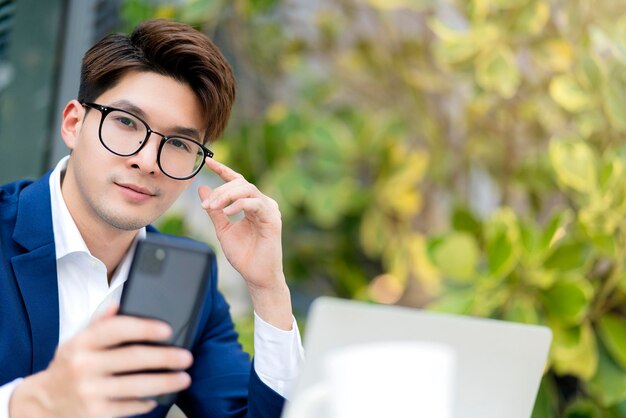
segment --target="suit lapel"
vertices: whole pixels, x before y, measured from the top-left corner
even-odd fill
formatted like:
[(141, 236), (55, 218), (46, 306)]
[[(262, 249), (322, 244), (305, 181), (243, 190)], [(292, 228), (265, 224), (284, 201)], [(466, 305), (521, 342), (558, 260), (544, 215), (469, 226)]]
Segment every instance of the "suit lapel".
[(12, 258), (11, 262), (28, 315), (33, 348), (33, 373), (45, 369), (54, 355), (59, 336), (59, 307), (55, 249), (53, 232), (48, 173), (22, 191), (18, 204), (17, 217), (13, 239), (24, 248), (24, 252)]

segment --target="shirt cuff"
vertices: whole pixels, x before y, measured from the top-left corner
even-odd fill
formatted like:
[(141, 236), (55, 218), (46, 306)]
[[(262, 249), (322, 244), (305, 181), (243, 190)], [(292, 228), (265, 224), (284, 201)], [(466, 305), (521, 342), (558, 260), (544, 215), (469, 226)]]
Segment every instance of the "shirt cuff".
[(23, 378), (19, 378), (0, 386), (0, 418), (9, 418), (9, 403), (14, 390), (19, 383), (23, 380)]
[(267, 323), (254, 312), (254, 346), (255, 354), (254, 365), (256, 373), (265, 384), (286, 399), (288, 399), (304, 359), (304, 351), (301, 343), (301, 339), (295, 318), (293, 320), (292, 329), (288, 331), (281, 330)]

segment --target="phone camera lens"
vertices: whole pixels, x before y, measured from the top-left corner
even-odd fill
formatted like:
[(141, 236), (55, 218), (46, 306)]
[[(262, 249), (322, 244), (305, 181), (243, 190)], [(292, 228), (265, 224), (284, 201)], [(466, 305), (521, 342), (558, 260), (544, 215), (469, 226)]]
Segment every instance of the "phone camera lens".
[(166, 255), (164, 250), (160, 248), (155, 251), (155, 257), (158, 261), (162, 261), (165, 259), (165, 255)]

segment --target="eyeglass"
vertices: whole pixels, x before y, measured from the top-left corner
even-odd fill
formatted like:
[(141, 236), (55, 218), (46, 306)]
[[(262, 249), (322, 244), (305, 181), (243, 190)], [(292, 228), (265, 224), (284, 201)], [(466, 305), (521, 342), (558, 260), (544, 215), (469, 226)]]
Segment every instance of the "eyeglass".
[(213, 157), (214, 153), (198, 141), (186, 137), (165, 135), (151, 129), (146, 122), (139, 117), (127, 111), (121, 109), (82, 101), (83, 106), (97, 110), (101, 113), (101, 119), (99, 127), (99, 139), (103, 146), (112, 153), (125, 158), (136, 154), (145, 146), (152, 133), (162, 137), (158, 148), (157, 163), (162, 172), (168, 177), (178, 180), (186, 180), (196, 175), (200, 170), (206, 157)]

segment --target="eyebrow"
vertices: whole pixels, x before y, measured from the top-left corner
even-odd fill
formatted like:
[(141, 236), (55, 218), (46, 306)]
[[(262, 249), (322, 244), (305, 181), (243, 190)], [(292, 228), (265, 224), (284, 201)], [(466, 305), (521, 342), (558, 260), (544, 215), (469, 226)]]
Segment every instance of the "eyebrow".
[[(122, 99), (114, 102), (107, 107), (115, 107), (133, 114), (140, 117), (142, 119), (148, 119), (147, 115), (142, 109), (131, 102), (127, 100)], [(198, 141), (201, 141), (202, 136), (198, 130), (194, 128), (182, 126), (175, 126), (168, 130), (172, 132), (176, 135), (178, 135), (192, 138)]]

